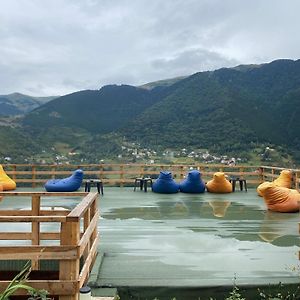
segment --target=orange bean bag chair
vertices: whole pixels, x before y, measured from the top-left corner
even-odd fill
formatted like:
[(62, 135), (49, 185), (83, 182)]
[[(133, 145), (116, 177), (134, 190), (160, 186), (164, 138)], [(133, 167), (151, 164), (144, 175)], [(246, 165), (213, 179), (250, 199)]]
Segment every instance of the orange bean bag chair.
[(296, 190), (289, 189), (285, 187), (279, 187), (272, 184), (274, 183), (266, 183), (262, 189), (260, 190), (262, 194), (264, 200), (269, 210), (277, 212), (298, 212), (299, 210), (300, 198), (300, 193)]
[(213, 179), (209, 181), (206, 185), (207, 191), (213, 193), (231, 193), (232, 191), (232, 185), (226, 178), (224, 173), (222, 172), (217, 172), (213, 175)]
[[(285, 187), (290, 189), (292, 184), (292, 172), (289, 170), (282, 170), (278, 178), (271, 183), (275, 186), (284, 187)], [(257, 191), (258, 195), (262, 197), (262, 195), (261, 190), (264, 189), (264, 185), (270, 182), (264, 182), (257, 187)]]
[(0, 166), (0, 184), (2, 185), (3, 191), (12, 190), (16, 189), (16, 185), (15, 181), (12, 180), (5, 172), (1, 164)]
[(292, 172), (289, 170), (282, 170), (279, 177), (273, 182), (276, 186), (285, 187), (290, 189), (291, 188), (292, 180)]
[(273, 184), (273, 182), (269, 182), (268, 181), (261, 183), (257, 188), (257, 192), (260, 197), (263, 197), (262, 191), (268, 186), (269, 186), (270, 183)]

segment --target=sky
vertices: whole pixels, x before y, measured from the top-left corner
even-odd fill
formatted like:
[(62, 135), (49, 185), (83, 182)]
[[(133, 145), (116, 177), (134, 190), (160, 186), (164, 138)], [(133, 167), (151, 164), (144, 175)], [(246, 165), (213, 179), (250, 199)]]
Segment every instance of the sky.
[(0, 0), (0, 95), (18, 92), (34, 96), (64, 95), (76, 91), (88, 89), (98, 89), (107, 84), (128, 84), (137, 86), (148, 82), (188, 75), (201, 71), (213, 70), (224, 67), (231, 67), (241, 64), (267, 63), (276, 59), (287, 58), (296, 60), (300, 58), (299, 18), (300, 0)]

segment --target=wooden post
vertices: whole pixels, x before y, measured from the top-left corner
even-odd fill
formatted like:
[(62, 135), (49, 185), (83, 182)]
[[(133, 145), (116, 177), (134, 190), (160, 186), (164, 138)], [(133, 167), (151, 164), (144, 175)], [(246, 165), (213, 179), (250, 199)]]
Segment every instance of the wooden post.
[(293, 172), (293, 176), (294, 188), (298, 191), (299, 191), (298, 178), (298, 171), (294, 171), (296, 172)]
[[(40, 223), (38, 222), (32, 222), (32, 245), (39, 245), (40, 243)], [(39, 216), (40, 212), (40, 196), (37, 195), (33, 195), (32, 198), (32, 216)], [(32, 260), (31, 264), (32, 266), (32, 270), (38, 270), (39, 268), (39, 259), (37, 258), (36, 260)]]
[(35, 188), (36, 186), (35, 179), (36, 181), (36, 169), (35, 165), (32, 165), (32, 187)]
[[(98, 209), (97, 204), (98, 206), (97, 202), (97, 198), (96, 198), (91, 205), (90, 212), (90, 219), (92, 219), (96, 213)], [(96, 227), (91, 236), (91, 242), (90, 240), (91, 244), (95, 239), (97, 235), (97, 229)]]
[[(91, 218), (90, 213), (90, 208), (88, 209), (87, 210), (84, 215), (84, 233), (88, 227), (90, 223)], [(85, 260), (87, 258), (89, 253), (90, 247), (90, 242), (89, 242), (84, 251), (84, 254), (83, 255)]]
[[(80, 236), (80, 231), (79, 222), (62, 222), (61, 225), (61, 236), (60, 241), (61, 245), (67, 245), (74, 246), (78, 245)], [(76, 259), (72, 260), (61, 260), (59, 267), (59, 280), (72, 280), (77, 281), (79, 277), (79, 268), (80, 258), (79, 255)], [(79, 285), (76, 289), (77, 293), (73, 295), (63, 296), (58, 297), (61, 300), (79, 300)]]
[(181, 164), (180, 169), (180, 179), (183, 179), (184, 177), (184, 169), (183, 171), (184, 168)]
[(55, 179), (55, 172), (56, 168), (53, 166), (51, 169), (51, 174), (52, 172), (51, 176), (51, 179)]
[(124, 185), (124, 166), (122, 165), (120, 165), (120, 186), (123, 187)]
[(244, 169), (242, 166), (239, 170), (241, 179), (244, 179)]
[(103, 164), (100, 164), (99, 167), (100, 171), (99, 172), (99, 179), (102, 180), (103, 174)]
[(143, 177), (145, 172), (144, 170), (144, 166), (142, 164), (140, 167), (140, 175), (138, 176)]
[(259, 166), (258, 173), (260, 174), (258, 174), (260, 182), (260, 183), (264, 182), (264, 168), (260, 167)]
[(272, 179), (272, 183), (274, 180), (274, 176), (275, 172), (273, 168), (271, 169)]
[(16, 180), (16, 165), (13, 165), (13, 173), (12, 177), (15, 182)]

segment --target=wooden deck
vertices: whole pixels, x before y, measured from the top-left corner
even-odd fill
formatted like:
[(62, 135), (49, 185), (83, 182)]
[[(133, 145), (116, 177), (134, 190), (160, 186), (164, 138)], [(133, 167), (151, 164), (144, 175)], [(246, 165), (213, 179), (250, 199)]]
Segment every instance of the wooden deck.
[[(3, 166), (8, 175), (17, 182), (17, 190), (10, 192), (0, 192), (0, 197), (13, 199), (29, 198), (31, 202), (30, 207), (26, 206), (16, 209), (8, 208), (0, 210), (0, 223), (9, 225), (10, 230), (0, 230), (0, 261), (10, 261), (31, 260), (33, 273), (44, 272), (41, 267), (45, 261), (54, 262), (57, 267), (51, 277), (45, 279), (44, 275), (38, 280), (30, 279), (29, 284), (38, 289), (46, 289), (54, 296), (59, 296), (61, 300), (78, 299), (78, 291), (88, 280), (91, 269), (96, 259), (98, 243), (101, 251), (106, 253), (110, 243), (106, 243), (112, 236), (105, 235), (105, 229), (109, 234), (113, 229), (105, 226), (112, 221), (104, 220), (104, 238), (100, 245), (98, 232), (99, 208), (97, 202), (98, 194), (81, 192), (69, 193), (26, 192), (21, 190), (23, 186), (35, 188), (42, 185), (49, 179), (69, 176), (71, 172), (78, 168), (83, 168), (86, 179), (101, 179), (105, 186), (132, 186), (136, 177), (159, 175), (159, 170), (170, 170), (176, 181), (180, 181), (191, 168), (200, 170), (205, 181), (211, 179), (213, 174), (218, 171), (223, 171), (229, 176), (236, 176), (247, 180), (248, 186), (256, 187), (260, 183), (267, 180), (272, 181), (278, 177), (283, 168), (264, 166), (252, 166), (196, 165), (160, 165), (126, 164), (60, 165), (13, 165), (9, 164)], [(137, 209), (149, 213), (151, 228), (159, 227), (159, 231), (165, 232), (164, 225), (161, 229), (159, 225), (165, 223), (156, 214), (155, 207), (148, 210), (148, 204), (144, 202), (153, 193), (142, 193), (137, 191), (134, 197), (130, 194), (111, 193), (115, 199), (110, 199), (109, 203), (117, 206), (111, 209), (123, 208), (127, 212), (126, 205), (130, 207), (134, 204), (132, 198), (139, 196), (139, 201), (135, 204)], [(125, 265), (129, 254), (121, 254), (116, 257), (107, 256), (100, 275), (99, 284), (104, 286), (112, 284), (119, 285), (126, 283), (126, 273), (123, 281), (118, 282), (118, 276), (126, 272), (126, 268), (110, 269), (109, 263)], [(61, 209), (52, 208), (46, 210), (40, 203), (50, 197), (59, 201), (72, 201), (76, 199), (77, 203), (73, 208)], [(186, 204), (194, 206), (195, 202), (181, 199), (177, 205), (169, 208), (185, 223)], [(300, 170), (292, 168), (293, 176), (293, 187), (299, 190)], [(117, 231), (121, 230), (130, 235), (132, 227), (126, 225), (118, 228), (120, 221), (117, 215), (116, 220), (112, 225), (117, 224)], [(139, 265), (135, 266), (137, 253), (133, 253), (133, 263), (130, 267), (133, 273), (139, 270)], [(30, 230), (13, 230), (14, 225), (22, 226), (22, 224), (30, 224)], [(0, 292), (8, 285), (10, 278), (0, 279)], [(137, 222), (137, 226), (141, 231), (137, 230), (138, 237), (145, 232), (142, 226)], [(200, 199), (204, 204), (203, 208), (210, 207), (214, 201), (206, 203)], [(177, 235), (177, 230), (171, 226), (170, 235)], [(299, 233), (299, 220), (293, 220)], [(157, 277), (158, 285), (165, 279)], [(152, 262), (146, 269), (151, 272)], [(239, 204), (230, 207), (240, 209)], [(120, 243), (118, 232), (116, 245)], [(107, 274), (117, 278), (105, 278)], [(135, 274), (139, 280), (143, 274)], [(105, 194), (105, 201), (111, 196)], [(154, 271), (160, 272), (159, 266)], [(204, 222), (199, 228), (205, 227)], [(128, 242), (125, 235), (124, 243)], [(191, 230), (195, 224), (190, 224)], [(151, 229), (146, 226), (146, 232)], [(161, 238), (168, 239), (168, 235)], [(174, 224), (172, 219), (169, 224)], [(180, 277), (178, 282), (183, 282)], [(168, 284), (168, 278), (164, 281)], [(110, 218), (108, 213), (105, 217)], [(117, 199), (117, 202), (110, 202)], [(193, 223), (195, 219), (191, 217)], [(18, 241), (17, 245), (13, 244)]]
[[(40, 265), (41, 261), (51, 261), (58, 262), (57, 279), (29, 280), (28, 284), (35, 288), (47, 290), (51, 296), (59, 296), (59, 298), (65, 300), (78, 299), (78, 293), (80, 288), (86, 283), (91, 269), (96, 258), (99, 239), (97, 228), (99, 213), (97, 202), (98, 193), (84, 193), (80, 192), (68, 193), (26, 192), (1, 192), (0, 196), (11, 199), (11, 197), (31, 197), (31, 209), (8, 209), (0, 211), (0, 223), (5, 224), (12, 224), (31, 223), (31, 230), (27, 232), (18, 232), (10, 231), (0, 232), (0, 240), (11, 242), (24, 240), (24, 245), (12, 246), (1, 245), (0, 250), (0, 260), (12, 261), (25, 260), (31, 260), (32, 271), (38, 273), (40, 269)], [(78, 197), (78, 204), (71, 210), (58, 210), (54, 209), (48, 210), (41, 209), (41, 199), (49, 196), (59, 199), (63, 198), (67, 201), (68, 197)], [(50, 228), (57, 224), (58, 231), (41, 231), (41, 227), (46, 223), (51, 224)], [(11, 278), (0, 281), (0, 291), (4, 290), (10, 282)], [(31, 241), (31, 246), (25, 243), (27, 240)], [(19, 290), (18, 293), (22, 294), (25, 290)]]

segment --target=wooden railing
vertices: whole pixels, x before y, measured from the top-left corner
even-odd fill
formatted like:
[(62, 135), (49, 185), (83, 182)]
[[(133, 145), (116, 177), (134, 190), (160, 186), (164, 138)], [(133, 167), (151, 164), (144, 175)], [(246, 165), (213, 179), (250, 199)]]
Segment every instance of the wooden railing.
[[(6, 172), (12, 179), (16, 181), (18, 186), (22, 186), (29, 185), (33, 187), (44, 184), (47, 180), (57, 178), (63, 178), (69, 176), (75, 169), (80, 168), (84, 170), (84, 179), (101, 179), (104, 184), (115, 186), (132, 185), (136, 177), (149, 176), (156, 177), (162, 169), (171, 171), (176, 181), (178, 181), (184, 178), (184, 177), (191, 168), (197, 169), (201, 172), (203, 180), (207, 181), (211, 179), (213, 174), (218, 171), (223, 171), (229, 176), (236, 176), (247, 180), (247, 184), (257, 185), (264, 181), (272, 181), (279, 176), (280, 173), (284, 168), (269, 166), (232, 166), (217, 164), (202, 164), (180, 165), (152, 164), (94, 164), (72, 165), (40, 165), (18, 164), (7, 164), (3, 166)], [(300, 169), (290, 169), (293, 173), (293, 178), (294, 186), (299, 190), (300, 176)]]
[[(31, 197), (31, 209), (19, 210), (0, 210), (0, 218), (1, 228), (3, 228), (3, 223), (12, 223), (16, 224), (31, 223), (31, 230), (28, 232), (6, 232), (0, 231), (0, 240), (12, 241), (17, 240), (25, 240), (21, 246), (0, 246), (0, 260), (31, 260), (32, 272), (38, 272), (40, 269), (40, 262), (46, 260), (52, 262), (58, 262), (57, 278), (44, 280), (29, 280), (27, 283), (34, 288), (47, 290), (51, 296), (59, 296), (59, 298), (65, 300), (78, 299), (78, 293), (80, 288), (86, 283), (90, 271), (97, 255), (97, 248), (99, 237), (97, 230), (97, 224), (99, 217), (99, 213), (97, 203), (98, 194), (94, 193), (80, 193), (76, 192), (72, 193), (22, 192), (1, 192), (0, 196), (4, 196), (2, 201), (6, 200), (11, 201), (13, 196)], [(50, 210), (43, 209), (41, 206), (41, 197), (48, 197), (46, 196), (64, 197), (64, 201), (68, 201), (67, 197), (81, 196), (85, 196), (73, 210), (59, 210), (54, 208)], [(10, 280), (0, 280), (0, 294), (7, 286)], [(41, 224), (45, 226), (50, 223), (52, 231), (41, 231)], [(55, 223), (59, 229), (56, 232), (52, 229)], [(26, 240), (31, 240), (31, 245), (26, 245)], [(20, 290), (21, 295), (25, 290)]]
[[(261, 177), (261, 181), (274, 181), (279, 175), (281, 171), (286, 169), (286, 168), (277, 167), (269, 166), (262, 166), (259, 168), (259, 172)], [(287, 169), (289, 170), (292, 172), (292, 188), (294, 188), (298, 190), (299, 192), (300, 174), (300, 170), (298, 169)]]
[(229, 176), (236, 176), (247, 179), (247, 183), (256, 185), (260, 183), (262, 179), (261, 171), (259, 166), (232, 166), (217, 164), (170, 165), (160, 164), (94, 164), (72, 165), (29, 165), (23, 164), (17, 165), (11, 164), (3, 165), (6, 172), (12, 179), (16, 181), (18, 186), (27, 185), (34, 187), (38, 185), (43, 185), (47, 180), (55, 178), (62, 178), (70, 175), (75, 169), (80, 168), (84, 170), (84, 179), (101, 179), (104, 184), (121, 186), (126, 185), (132, 185), (135, 177), (150, 176), (154, 177), (158, 175), (161, 170), (167, 170), (171, 171), (176, 181), (180, 181), (184, 177), (191, 168), (195, 168), (201, 171), (203, 180), (207, 181), (211, 179), (213, 174), (218, 171), (223, 171)]

